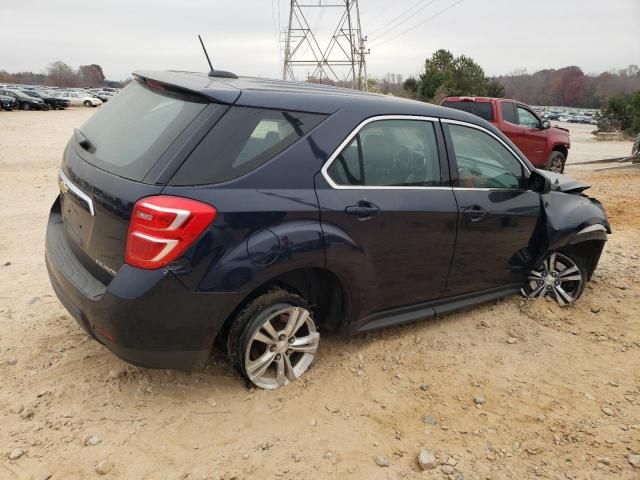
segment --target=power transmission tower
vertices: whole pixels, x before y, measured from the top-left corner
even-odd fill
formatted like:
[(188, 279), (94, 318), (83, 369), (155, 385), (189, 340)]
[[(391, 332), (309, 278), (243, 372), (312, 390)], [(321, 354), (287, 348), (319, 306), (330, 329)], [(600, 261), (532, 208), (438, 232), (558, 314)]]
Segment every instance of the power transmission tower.
[[(320, 83), (324, 80), (329, 80), (344, 86), (367, 91), (366, 55), (370, 52), (364, 47), (367, 40), (362, 33), (358, 0), (316, 0), (291, 0), (290, 4), (288, 28), (285, 36), (283, 74), (283, 80), (296, 80), (295, 71), (306, 66), (307, 80)], [(321, 45), (317, 28), (324, 10), (334, 14), (329, 18), (338, 18), (337, 25), (325, 46)], [(322, 9), (317, 16), (317, 24), (312, 28), (307, 20), (312, 9)]]

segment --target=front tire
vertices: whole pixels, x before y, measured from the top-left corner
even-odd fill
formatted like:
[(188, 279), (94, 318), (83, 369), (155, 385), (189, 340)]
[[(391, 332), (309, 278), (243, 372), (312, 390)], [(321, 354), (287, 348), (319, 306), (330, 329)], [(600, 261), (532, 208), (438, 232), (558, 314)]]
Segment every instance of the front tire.
[(230, 328), (227, 340), (227, 349), (231, 362), (255, 386), (266, 389), (274, 389), (285, 385), (299, 378), (306, 372), (313, 361), (318, 347), (320, 336), (308, 304), (302, 297), (281, 288), (275, 288), (253, 300), (236, 316)]
[(32, 110), (32, 108), (30, 104), (29, 103), (25, 103), (22, 105), (22, 109), (26, 111), (28, 111)]
[(550, 252), (537, 268), (535, 268), (530, 272), (526, 283), (522, 290), (522, 294), (528, 298), (543, 298), (547, 296), (556, 300), (560, 306), (567, 306), (577, 301), (582, 294), (588, 277), (586, 268), (583, 261), (577, 256), (569, 252)]
[(550, 157), (548, 164), (548, 170), (555, 173), (564, 173), (564, 168), (566, 159), (563, 153), (558, 151), (553, 151)]

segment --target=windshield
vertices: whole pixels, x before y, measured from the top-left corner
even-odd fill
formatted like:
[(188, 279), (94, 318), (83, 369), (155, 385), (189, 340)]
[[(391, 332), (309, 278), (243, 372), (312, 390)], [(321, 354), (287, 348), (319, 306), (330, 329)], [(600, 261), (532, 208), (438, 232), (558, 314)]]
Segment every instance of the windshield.
[(177, 137), (206, 107), (207, 102), (190, 101), (162, 94), (145, 87), (134, 81), (132, 82), (90, 118), (80, 129), (92, 147), (85, 157), (87, 161), (104, 170), (135, 181), (141, 181), (155, 163)]

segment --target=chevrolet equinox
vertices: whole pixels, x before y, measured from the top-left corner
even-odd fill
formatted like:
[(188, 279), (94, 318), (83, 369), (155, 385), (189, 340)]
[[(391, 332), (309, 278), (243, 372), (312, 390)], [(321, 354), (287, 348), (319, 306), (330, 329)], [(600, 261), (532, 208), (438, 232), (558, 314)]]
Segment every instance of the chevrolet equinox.
[(408, 100), (319, 85), (240, 77), (228, 72), (195, 73), (171, 72), (136, 72), (133, 81), (74, 132), (66, 148), (58, 176), (60, 192), (51, 209), (46, 236), (46, 262), (53, 289), (66, 309), (90, 335), (125, 361), (147, 367), (192, 369), (204, 366), (214, 344), (226, 350), (233, 365), (255, 386), (272, 389), (300, 378), (314, 361), (322, 330), (341, 329), (352, 334), (428, 318), (519, 292), (530, 298), (548, 298), (566, 306), (577, 300), (595, 269), (610, 229), (602, 204), (582, 193), (589, 186), (560, 174), (537, 170), (508, 138), (482, 118), (460, 111)]

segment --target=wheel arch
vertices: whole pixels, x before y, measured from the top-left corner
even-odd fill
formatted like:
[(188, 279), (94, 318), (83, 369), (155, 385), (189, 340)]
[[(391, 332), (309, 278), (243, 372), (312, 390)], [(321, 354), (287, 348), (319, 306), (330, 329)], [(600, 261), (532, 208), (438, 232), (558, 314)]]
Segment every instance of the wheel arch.
[(311, 308), (315, 315), (316, 321), (322, 328), (331, 329), (341, 328), (350, 316), (351, 306), (351, 298), (350, 291), (346, 283), (335, 273), (325, 268), (319, 267), (306, 267), (295, 269), (282, 273), (263, 281), (248, 293), (230, 314), (217, 334), (215, 343), (223, 347), (231, 325), (235, 317), (247, 304), (275, 287), (283, 288), (299, 295), (309, 302)]
[(569, 151), (568, 147), (564, 144), (554, 144), (552, 148), (551, 153), (555, 152), (556, 151), (562, 153), (564, 157), (565, 161), (567, 160)]

